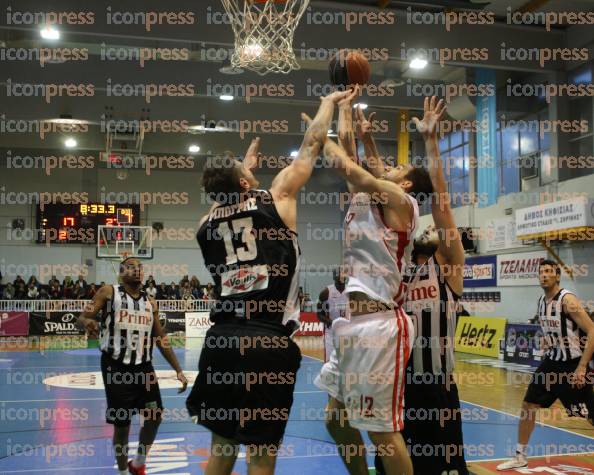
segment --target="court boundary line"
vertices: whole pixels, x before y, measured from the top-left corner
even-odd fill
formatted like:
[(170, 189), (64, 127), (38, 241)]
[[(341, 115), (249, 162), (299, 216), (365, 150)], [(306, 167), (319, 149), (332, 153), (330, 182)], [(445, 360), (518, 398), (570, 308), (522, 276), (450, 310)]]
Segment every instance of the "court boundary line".
[[(565, 454), (555, 454), (549, 455), (533, 456), (525, 457), (529, 460), (543, 458), (543, 459), (555, 457), (571, 456), (586, 455), (594, 454), (594, 451), (588, 451), (586, 452), (580, 452)], [(507, 460), (511, 457), (507, 457), (503, 458), (499, 458), (471, 461), (467, 461), (467, 464), (474, 464), (486, 462), (494, 462), (503, 460)]]
[[(49, 402), (58, 400), (54, 398), (52, 399), (24, 400), (0, 400), (0, 403), (15, 403), (42, 402)], [(59, 398), (60, 401), (74, 401), (101, 400), (105, 400), (105, 395), (104, 397), (94, 398)], [(312, 390), (310, 391), (294, 391), (293, 394), (303, 394), (322, 393), (326, 392), (322, 390)], [(67, 388), (56, 386), (51, 386), (61, 389), (71, 389), (95, 391), (100, 391), (104, 388), (91, 389), (81, 388)], [(189, 395), (181, 394), (183, 395), (178, 395), (162, 396), (162, 399), (181, 398), (187, 398)], [(177, 389), (175, 388), (167, 388), (170, 389)]]
[[(558, 427), (547, 423), (541, 422), (536, 422), (536, 424), (569, 433), (575, 435), (587, 438), (594, 441), (594, 436), (589, 436), (574, 432), (568, 429)], [(520, 420), (520, 416), (515, 415), (508, 412), (492, 408), (468, 401), (464, 400), (460, 401), (472, 405), (503, 414), (513, 417)]]

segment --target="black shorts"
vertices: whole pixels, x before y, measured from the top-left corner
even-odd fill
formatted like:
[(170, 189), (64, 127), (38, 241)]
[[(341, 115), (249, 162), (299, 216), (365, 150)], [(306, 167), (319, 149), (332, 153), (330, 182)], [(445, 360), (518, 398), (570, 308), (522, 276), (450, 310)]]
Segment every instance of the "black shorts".
[(408, 370), (405, 391), (404, 429), (402, 433), (413, 463), (414, 473), (423, 474), (430, 474), (467, 475), (468, 473), (464, 456), (464, 451), (460, 405), (457, 387), (451, 376), (442, 375), (422, 374), (414, 375)]
[(204, 426), (217, 435), (245, 444), (278, 444), (282, 440), (292, 404), (294, 386), (302, 355), (297, 345), (291, 340), (289, 331), (280, 326), (274, 326), (253, 321), (235, 321), (216, 323), (208, 330), (200, 357), (198, 376), (186, 403), (189, 412), (195, 422)]
[(103, 352), (101, 358), (101, 368), (107, 401), (106, 422), (118, 426), (128, 426), (134, 414), (142, 413), (143, 417), (150, 418), (160, 417), (163, 408), (158, 381), (152, 363), (148, 362), (140, 365), (125, 365), (115, 360)]
[(548, 408), (558, 399), (562, 402), (569, 416), (582, 417), (592, 420), (594, 416), (594, 393), (592, 387), (592, 373), (587, 373), (587, 382), (584, 387), (580, 388), (570, 383), (571, 375), (579, 365), (579, 358), (567, 361), (554, 361), (546, 357), (533, 374), (524, 398), (524, 402), (535, 404), (543, 408)]

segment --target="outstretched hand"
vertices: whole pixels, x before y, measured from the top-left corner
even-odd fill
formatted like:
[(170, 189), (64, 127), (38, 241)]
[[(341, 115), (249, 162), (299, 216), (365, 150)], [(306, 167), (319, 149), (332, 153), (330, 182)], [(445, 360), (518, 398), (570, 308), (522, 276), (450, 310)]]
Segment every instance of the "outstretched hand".
[(424, 139), (435, 137), (437, 134), (439, 121), (441, 121), (447, 109), (442, 98), (437, 102), (437, 96), (432, 96), (430, 100), (427, 96), (424, 102), (424, 115), (422, 121), (415, 117), (413, 119), (418, 131), (422, 135)]
[(321, 98), (321, 100), (329, 100), (336, 104), (340, 104), (341, 102), (346, 100), (353, 94), (353, 90), (347, 90), (343, 91), (336, 91), (326, 96)]
[(346, 107), (350, 109), (353, 105), (354, 101), (358, 98), (361, 92), (361, 87), (357, 85), (354, 87), (352, 87), (346, 90), (348, 94), (344, 97), (338, 101), (338, 107)]
[(245, 155), (243, 163), (244, 167), (249, 170), (253, 170), (258, 167), (261, 156), (259, 152), (260, 142), (260, 136), (251, 141), (250, 145)]
[(376, 113), (374, 112), (371, 113), (368, 118), (366, 118), (362, 108), (358, 107), (356, 109), (356, 128), (357, 138), (360, 140), (364, 140), (369, 138), (372, 136), (373, 128), (373, 119)]

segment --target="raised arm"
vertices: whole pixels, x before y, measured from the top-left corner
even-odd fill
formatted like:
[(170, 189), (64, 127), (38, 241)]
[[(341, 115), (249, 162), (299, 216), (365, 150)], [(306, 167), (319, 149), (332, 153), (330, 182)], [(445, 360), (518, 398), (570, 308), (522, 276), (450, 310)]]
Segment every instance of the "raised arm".
[(350, 160), (342, 148), (338, 144), (327, 138), (324, 148), (324, 155), (334, 169), (350, 183), (354, 192), (364, 192), (373, 194), (378, 201), (395, 212), (396, 219), (398, 223), (394, 227), (397, 229), (401, 227), (407, 229), (406, 223), (411, 211), (411, 201), (402, 188), (393, 182), (375, 177), (370, 173), (354, 162)]
[(386, 170), (385, 165), (380, 156), (372, 134), (373, 126), (373, 119), (375, 115), (375, 112), (371, 113), (367, 119), (362, 109), (358, 107), (356, 110), (357, 136), (364, 146), (365, 154), (365, 158), (368, 170), (377, 178), (381, 178), (384, 174)]
[(351, 93), (338, 102), (338, 107), (339, 111), (338, 118), (338, 140), (340, 145), (351, 159), (358, 162), (355, 135), (353, 128), (353, 122), (352, 105), (355, 98), (359, 96), (360, 88), (356, 87), (349, 92)]
[(310, 178), (314, 168), (317, 157), (321, 151), (329, 129), (333, 115), (335, 104), (349, 93), (348, 90), (343, 92), (335, 92), (321, 99), (321, 103), (315, 118), (310, 122), (297, 156), (290, 165), (283, 169), (274, 179), (270, 189), (273, 196), (277, 201), (285, 199), (295, 199), (297, 194)]
[(251, 141), (250, 145), (247, 150), (242, 164), (243, 167), (249, 170), (253, 170), (257, 168), (259, 164), (259, 160), (261, 156), (259, 151), (260, 143), (260, 137), (257, 137)]
[(437, 132), (439, 122), (447, 111), (442, 99), (438, 102), (434, 95), (431, 99), (425, 98), (423, 119), (414, 118), (417, 129), (423, 137), (425, 144), (427, 159), (427, 166), (434, 191), (432, 199), (432, 214), (439, 237), (438, 258), (440, 262), (456, 267), (456, 272), (450, 272), (449, 275), (453, 276), (458, 288), (462, 288), (463, 275), (461, 268), (464, 263), (464, 251), (462, 243), (450, 205), (450, 198), (447, 188), (439, 149)]

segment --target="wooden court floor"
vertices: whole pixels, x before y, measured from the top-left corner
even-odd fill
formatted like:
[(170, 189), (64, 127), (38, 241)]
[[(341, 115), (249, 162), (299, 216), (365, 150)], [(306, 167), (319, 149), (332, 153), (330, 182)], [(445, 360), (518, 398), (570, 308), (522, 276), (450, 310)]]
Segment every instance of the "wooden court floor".
[[(515, 416), (519, 415), (522, 401), (530, 379), (530, 373), (509, 370), (473, 363), (484, 358), (475, 356), (456, 353), (456, 380), (461, 400), (472, 404)], [(492, 475), (504, 473), (550, 473), (563, 474), (567, 473), (586, 474), (594, 474), (594, 452), (578, 455), (562, 455), (554, 454), (545, 458), (534, 458), (529, 467), (529, 471), (497, 472), (495, 468), (502, 460), (475, 462), (468, 463), (471, 472), (477, 475)], [(572, 433), (594, 438), (594, 427), (583, 419), (568, 417), (560, 403), (556, 402), (548, 411), (541, 411), (538, 422)], [(315, 337), (301, 337), (298, 341), (304, 355), (323, 360), (324, 356), (321, 338)], [(515, 420), (506, 419), (504, 423), (518, 426)], [(563, 432), (561, 432), (559, 443), (563, 442)]]
[[(488, 366), (497, 360), (467, 355), (457, 354), (456, 376), (463, 410), (483, 411), (485, 419), (464, 420), (463, 427), (466, 446), (490, 445), (494, 448), (491, 454), (467, 454), (470, 470), (477, 475), (494, 475), (496, 465), (515, 447), (518, 416), (522, 399), (530, 377), (529, 373)], [(567, 417), (561, 406), (557, 404), (547, 413), (543, 413), (533, 439), (533, 445), (545, 446), (530, 461), (529, 469), (507, 473), (541, 473), (594, 475), (594, 429), (584, 420)], [(94, 371), (99, 350), (89, 345), (83, 336), (65, 339), (45, 339), (38, 341), (0, 339), (0, 362), (5, 361), (0, 370), (10, 373), (12, 365), (18, 370), (20, 366), (32, 368), (40, 361), (45, 365), (72, 365), (68, 371)], [(323, 409), (326, 399), (325, 395), (311, 384), (323, 360), (322, 337), (301, 337), (296, 339), (304, 356), (301, 372), (301, 381), (295, 405), (299, 407)], [(310, 441), (320, 441), (327, 450), (334, 446), (321, 421), (297, 418), (292, 424), (292, 436), (308, 434)], [(55, 397), (63, 393), (73, 401), (90, 401), (83, 404), (99, 404), (103, 397), (94, 396), (90, 400), (83, 391), (67, 394), (58, 388), (49, 392), (44, 386), (27, 388), (34, 407), (36, 398), (61, 404)], [(200, 345), (179, 338), (175, 341), (179, 358), (184, 361), (184, 370), (192, 370), (196, 368)], [(337, 456), (308, 459), (314, 474), (313, 466), (326, 467), (326, 473), (337, 474), (346, 473)], [(20, 406), (18, 389), (0, 385), (6, 405)], [(96, 424), (83, 430), (86, 438), (98, 431), (105, 438), (105, 425), (97, 417)], [(9, 473), (42, 472), (44, 464), (34, 465), (15, 471), (13, 467)], [(170, 425), (171, 434), (177, 436), (187, 430), (187, 422)], [(284, 469), (278, 473), (294, 474), (291, 464), (303, 459), (284, 460)], [(169, 403), (182, 405), (182, 400), (170, 388)], [(5, 428), (5, 435), (14, 437), (14, 431), (23, 428), (18, 426)], [(32, 353), (29, 358), (19, 352)], [(56, 434), (70, 434), (63, 430)], [(547, 458), (537, 457), (545, 453)], [(104, 463), (112, 463), (108, 457)], [(77, 463), (77, 459), (72, 461), (63, 463)], [(163, 369), (168, 366), (160, 362)], [(198, 436), (192, 433), (188, 437)]]

